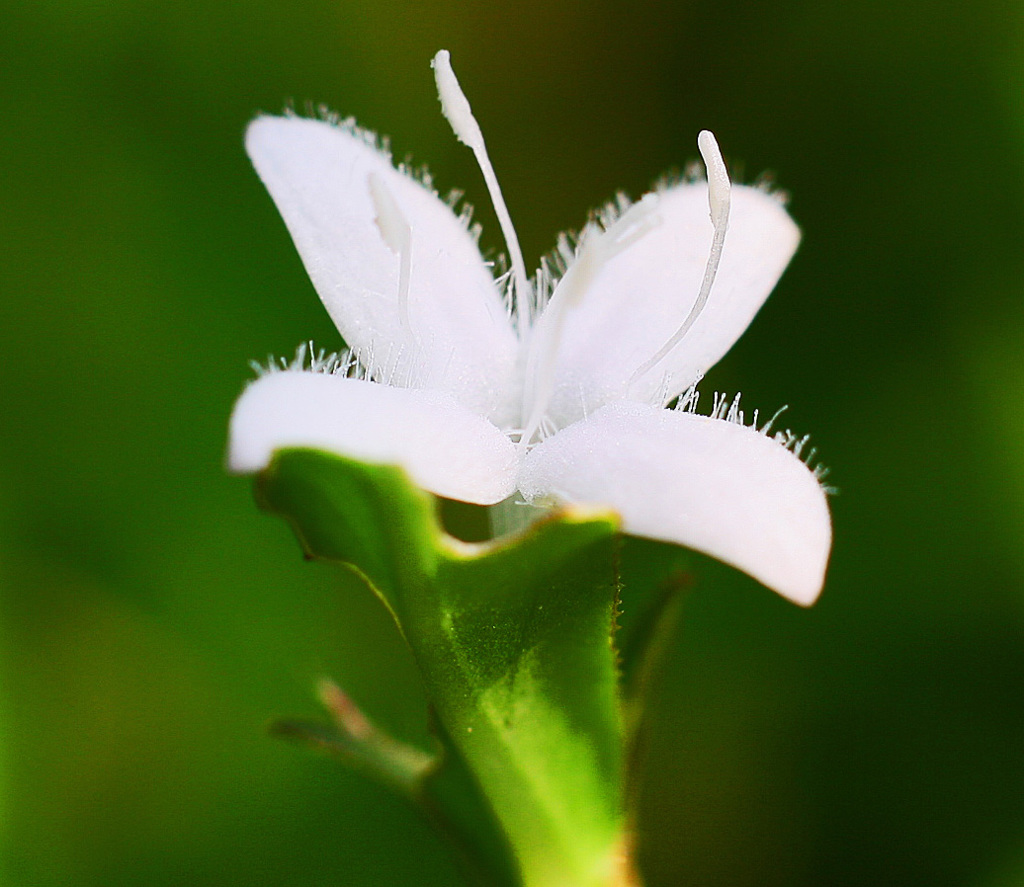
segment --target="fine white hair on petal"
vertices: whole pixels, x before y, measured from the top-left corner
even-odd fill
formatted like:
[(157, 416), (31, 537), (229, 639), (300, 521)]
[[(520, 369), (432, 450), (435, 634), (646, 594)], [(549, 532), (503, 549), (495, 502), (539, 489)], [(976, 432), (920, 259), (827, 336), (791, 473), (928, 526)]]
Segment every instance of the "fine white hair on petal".
[[(590, 412), (614, 400), (627, 399), (648, 403), (656, 402), (669, 379), (668, 396), (679, 395), (732, 347), (770, 294), (797, 247), (800, 232), (777, 198), (759, 188), (733, 185), (728, 233), (709, 301), (682, 340), (650, 371), (634, 380), (632, 375), (672, 337), (688, 315), (698, 295), (714, 233), (708, 211), (708, 185), (685, 182), (657, 192), (659, 223), (599, 268), (565, 324), (559, 343), (554, 388), (547, 411), (560, 426), (581, 418), (580, 395), (581, 386)], [(551, 296), (552, 306), (560, 300), (561, 283)]]
[(616, 403), (538, 443), (524, 458), (518, 485), (527, 501), (551, 498), (611, 506), (621, 514), (625, 533), (677, 543), (708, 554), (744, 571), (787, 598), (804, 606), (814, 602), (822, 587), (831, 544), (831, 522), (825, 493), (813, 472), (789, 449), (749, 426), (676, 410), (666, 410), (637, 403)]
[[(247, 130), (246, 147), (259, 174), (278, 207), (316, 289), (347, 344), (361, 354), (393, 355), (389, 373), (413, 387), (446, 390), (481, 416), (503, 417), (515, 369), (517, 340), (499, 292), (471, 234), (447, 204), (421, 182), (392, 166), (391, 160), (363, 131), (303, 117), (258, 117)], [(374, 202), (373, 193), (386, 193), (397, 216), (409, 223), (410, 235), (407, 300), (400, 298), (403, 267), (378, 226), (379, 208)]]
[(316, 448), (372, 463), (398, 465), (406, 470), (415, 483), (438, 495), (483, 505), (498, 503), (513, 492), (517, 465), (516, 447), (494, 425), (457, 403), (451, 395), (443, 392), (395, 388), (337, 374), (292, 370), (266, 374), (249, 385), (236, 404), (231, 418), (228, 461), (231, 471), (254, 474), (267, 466), (275, 450), (288, 447)]

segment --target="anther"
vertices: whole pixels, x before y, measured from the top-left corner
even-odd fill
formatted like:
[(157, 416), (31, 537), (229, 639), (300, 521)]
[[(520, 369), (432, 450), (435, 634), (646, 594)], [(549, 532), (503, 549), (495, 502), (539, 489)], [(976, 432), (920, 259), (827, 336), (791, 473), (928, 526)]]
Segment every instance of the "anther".
[(706, 305), (715, 279), (721, 258), (728, 224), (731, 194), (731, 184), (725, 164), (715, 137), (710, 131), (704, 130), (698, 135), (698, 146), (707, 169), (709, 207), (711, 220), (714, 230), (713, 239), (702, 282), (696, 301), (681, 325), (655, 355), (638, 367), (629, 380), (629, 386), (646, 374), (666, 357), (691, 329)]
[(409, 294), (411, 271), (411, 227), (391, 193), (378, 173), (370, 172), (368, 179), (369, 189), (375, 212), (375, 221), (382, 238), (389, 249), (399, 257), (399, 318), (402, 326), (411, 336), (412, 330), (409, 315)]
[(450, 62), (450, 53), (446, 50), (440, 50), (431, 61), (443, 113), (459, 140), (472, 149), (485, 180), (509, 253), (512, 266), (518, 312), (528, 327), (531, 321), (532, 290), (517, 237), (493, 167), (489, 159), (481, 130), (472, 112), (468, 101), (459, 84)]
[(698, 147), (706, 165), (709, 190), (709, 204), (712, 222), (716, 231), (726, 227), (730, 208), (731, 183), (725, 163), (714, 135), (709, 130), (702, 130), (698, 136)]

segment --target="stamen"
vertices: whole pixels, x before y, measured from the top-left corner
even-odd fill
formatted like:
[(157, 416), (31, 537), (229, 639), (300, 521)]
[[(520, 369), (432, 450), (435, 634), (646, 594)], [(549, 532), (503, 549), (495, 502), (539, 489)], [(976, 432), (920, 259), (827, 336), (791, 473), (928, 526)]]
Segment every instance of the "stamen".
[(720, 263), (729, 217), (731, 191), (731, 182), (717, 142), (711, 131), (703, 130), (698, 137), (698, 146), (707, 168), (710, 216), (714, 229), (713, 239), (698, 297), (682, 324), (653, 357), (643, 363), (632, 375), (628, 384), (632, 384), (647, 373), (669, 354), (693, 326), (707, 303)]
[(375, 212), (375, 221), (383, 240), (390, 250), (398, 256), (400, 261), (399, 280), (399, 319), (404, 330), (412, 335), (412, 329), (409, 316), (409, 294), (411, 271), (411, 227), (391, 193), (378, 173), (370, 172), (368, 179), (369, 189)]
[(531, 322), (532, 289), (514, 227), (486, 149), (481, 130), (451, 66), (449, 52), (441, 49), (431, 61), (443, 113), (459, 140), (472, 149), (485, 180), (510, 256), (513, 272), (518, 313), (528, 327)]

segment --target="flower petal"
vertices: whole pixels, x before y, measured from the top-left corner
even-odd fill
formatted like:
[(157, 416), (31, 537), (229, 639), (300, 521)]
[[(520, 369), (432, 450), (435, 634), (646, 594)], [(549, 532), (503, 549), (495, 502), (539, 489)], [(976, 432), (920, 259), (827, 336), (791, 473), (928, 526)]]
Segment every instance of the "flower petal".
[(249, 385), (236, 403), (230, 423), (229, 468), (238, 473), (256, 473), (268, 464), (274, 451), (286, 447), (308, 447), (326, 450), (360, 460), (402, 466), (417, 484), (439, 495), (480, 504), (493, 504), (513, 493), (517, 461), (515, 446), (495, 426), (463, 407), (448, 393), (401, 389), (335, 375), (297, 371), (282, 371), (267, 374)]
[(791, 452), (765, 434), (729, 421), (636, 404), (616, 403), (548, 438), (526, 455), (518, 484), (526, 499), (551, 496), (563, 501), (605, 504), (620, 512), (626, 533), (678, 543), (711, 555), (742, 570), (793, 601), (808, 606), (820, 593), (831, 544), (831, 523), (825, 494), (813, 473)]
[[(547, 411), (554, 424), (562, 427), (618, 399), (652, 402), (681, 393), (730, 349), (770, 294), (798, 245), (799, 231), (777, 198), (756, 187), (733, 186), (731, 212), (720, 265), (706, 306), (684, 338), (662, 361), (635, 380), (632, 375), (665, 345), (687, 317), (699, 294), (713, 235), (706, 184), (682, 184), (648, 196), (649, 208), (633, 213), (647, 230), (597, 268), (575, 306), (570, 308), (559, 339), (554, 392)], [(553, 294), (548, 314), (553, 314), (568, 274)]]
[[(506, 408), (516, 356), (517, 340), (496, 287), (471, 234), (450, 208), (424, 185), (392, 166), (389, 156), (372, 145), (372, 137), (352, 127), (303, 118), (263, 116), (251, 122), (246, 137), (246, 149), (282, 215), (316, 289), (342, 336), (377, 376), (393, 384), (450, 391), (462, 403), (484, 416), (496, 415)], [(387, 226), (409, 226), (411, 258), (407, 301), (400, 298), (402, 258)]]

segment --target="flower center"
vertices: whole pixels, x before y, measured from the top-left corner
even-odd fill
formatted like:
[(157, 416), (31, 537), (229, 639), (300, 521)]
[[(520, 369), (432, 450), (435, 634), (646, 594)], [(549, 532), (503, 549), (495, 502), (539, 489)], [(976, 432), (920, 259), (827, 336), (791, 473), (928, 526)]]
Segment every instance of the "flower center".
[(557, 287), (557, 297), (551, 300), (530, 342), (526, 368), (522, 412), (525, 422), (519, 444), (527, 447), (540, 428), (554, 389), (557, 357), (565, 321), (570, 312), (580, 304), (594, 277), (602, 266), (629, 247), (662, 221), (656, 210), (659, 202), (656, 194), (650, 193), (631, 207), (604, 232), (593, 227), (584, 233), (578, 253)]
[[(482, 172), (505, 240), (512, 266), (514, 316), (522, 340), (529, 336), (521, 411), (523, 426), (518, 440), (521, 448), (529, 446), (544, 424), (545, 415), (554, 392), (558, 353), (566, 317), (581, 301), (600, 268), (662, 222), (657, 212), (659, 196), (649, 193), (603, 232), (595, 225), (584, 231), (580, 247), (539, 320), (533, 316), (537, 308), (516, 233), (487, 151), (482, 132), (452, 68), (448, 51), (440, 50), (431, 61), (443, 113), (458, 139), (472, 149)], [(689, 332), (707, 304), (722, 256), (730, 209), (731, 181), (715, 137), (706, 129), (698, 135), (698, 146), (707, 170), (710, 216), (714, 232), (702, 282), (696, 300), (682, 323), (656, 353), (637, 367), (628, 379), (624, 392), (627, 397), (631, 386), (665, 359)], [(409, 226), (380, 182), (371, 178), (370, 186), (382, 235), (392, 250), (402, 257), (400, 305), (407, 326)]]

